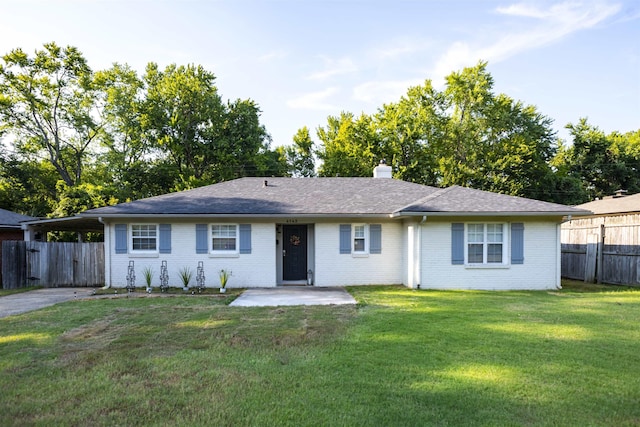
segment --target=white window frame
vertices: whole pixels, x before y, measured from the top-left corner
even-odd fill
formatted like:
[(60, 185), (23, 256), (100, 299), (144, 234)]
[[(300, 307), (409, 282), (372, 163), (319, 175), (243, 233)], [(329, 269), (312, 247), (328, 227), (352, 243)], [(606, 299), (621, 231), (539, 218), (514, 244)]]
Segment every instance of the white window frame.
[[(159, 224), (153, 223), (136, 223), (134, 224), (130, 224), (128, 237), (130, 245), (130, 252), (134, 254), (159, 254)], [(134, 228), (143, 226), (146, 227), (155, 227), (155, 249), (135, 249), (134, 244), (134, 238), (145, 238), (140, 236), (134, 236)]]
[[(472, 267), (477, 266), (486, 266), (490, 267), (494, 266), (504, 266), (509, 264), (508, 251), (509, 250), (508, 245), (509, 240), (507, 223), (487, 222), (474, 222), (465, 224), (464, 246), (465, 254), (465, 264)], [(488, 238), (490, 233), (488, 229), (490, 225), (500, 225), (502, 228), (502, 240), (500, 243), (502, 246), (501, 262), (488, 262), (488, 251), (489, 245), (499, 243), (497, 242), (489, 242)], [(482, 262), (470, 262), (469, 257), (469, 246), (473, 244), (479, 244), (482, 243), (482, 252), (483, 258)], [(473, 242), (469, 241), (470, 226), (474, 226), (477, 225), (483, 225), (483, 238), (482, 242)]]
[[(352, 254), (356, 256), (361, 255), (369, 255), (369, 228), (368, 224), (352, 224), (352, 229), (351, 244)], [(364, 246), (363, 250), (356, 250), (356, 246), (355, 242), (356, 238), (364, 240)], [(363, 237), (356, 237), (356, 230), (358, 227), (362, 227), (363, 233)]]
[[(231, 254), (234, 255), (239, 254), (240, 236), (239, 228), (239, 224), (229, 223), (215, 223), (209, 225), (209, 236), (208, 240), (209, 250), (210, 254), (217, 255), (227, 255)], [(221, 227), (219, 226), (228, 227), (235, 227), (235, 249), (215, 249), (213, 244), (214, 236), (214, 227)]]

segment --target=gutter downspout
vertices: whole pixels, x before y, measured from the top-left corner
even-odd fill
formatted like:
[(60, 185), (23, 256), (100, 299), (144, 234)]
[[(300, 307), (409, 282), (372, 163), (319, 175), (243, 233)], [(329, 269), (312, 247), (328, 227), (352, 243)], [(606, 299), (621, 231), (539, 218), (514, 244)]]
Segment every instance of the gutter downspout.
[(427, 216), (423, 214), (422, 219), (418, 224), (417, 229), (418, 236), (416, 240), (417, 242), (416, 255), (417, 261), (416, 259), (416, 264), (415, 273), (417, 277), (416, 289), (420, 289), (421, 284), (420, 284), (422, 276), (422, 270), (421, 266), (422, 258), (421, 254), (422, 244), (422, 225), (427, 221)]
[(557, 224), (556, 234), (557, 244), (556, 242), (557, 247), (556, 262), (556, 289), (561, 290), (562, 286), (561, 279), (562, 281), (562, 241), (561, 243), (562, 235), (562, 224), (572, 221), (572, 215), (567, 215), (566, 218), (561, 219), (560, 223)]
[(98, 217), (98, 222), (102, 224), (105, 230), (104, 234), (105, 238), (105, 262), (108, 260), (109, 281), (101, 289), (109, 289), (111, 285), (111, 256), (110, 247), (111, 247), (110, 240), (111, 242), (110, 236), (110, 232), (108, 233), (105, 231), (108, 229), (109, 225), (105, 223), (102, 217)]

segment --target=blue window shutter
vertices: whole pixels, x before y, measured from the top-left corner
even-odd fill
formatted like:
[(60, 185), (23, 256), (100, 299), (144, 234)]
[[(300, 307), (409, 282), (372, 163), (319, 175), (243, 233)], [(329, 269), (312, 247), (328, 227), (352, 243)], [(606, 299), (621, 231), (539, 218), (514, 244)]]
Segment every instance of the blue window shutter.
[(524, 264), (524, 223), (511, 223), (511, 264)]
[(464, 264), (464, 223), (452, 223), (451, 230), (451, 260), (452, 264), (457, 265)]
[(251, 254), (251, 224), (239, 224), (239, 254)]
[(339, 229), (340, 233), (340, 254), (351, 254), (351, 224), (341, 224)]
[(127, 253), (127, 242), (128, 238), (127, 233), (127, 224), (115, 224), (115, 254), (123, 254)]
[(208, 252), (208, 224), (196, 224), (196, 253), (200, 254), (204, 254)]
[(370, 224), (369, 227), (370, 238), (369, 249), (370, 254), (381, 254), (382, 247), (381, 236), (381, 224)]
[(171, 224), (159, 224), (159, 253), (166, 254), (171, 253)]

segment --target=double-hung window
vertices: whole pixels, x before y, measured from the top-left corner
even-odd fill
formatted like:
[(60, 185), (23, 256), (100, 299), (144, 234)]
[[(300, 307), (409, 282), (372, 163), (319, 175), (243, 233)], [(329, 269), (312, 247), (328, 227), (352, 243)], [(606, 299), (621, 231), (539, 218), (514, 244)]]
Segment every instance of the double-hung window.
[(157, 237), (158, 237), (156, 224), (133, 224), (131, 227), (131, 247), (133, 251), (157, 251), (158, 245)]
[(238, 225), (234, 224), (220, 224), (211, 226), (211, 232), (212, 252), (238, 252)]
[(353, 244), (353, 249), (354, 253), (367, 253), (367, 240), (366, 225), (354, 225)]
[(339, 254), (350, 254), (357, 257), (366, 257), (370, 254), (382, 254), (382, 224), (339, 224)]
[(504, 224), (467, 224), (467, 260), (469, 264), (503, 264), (505, 246), (504, 239)]

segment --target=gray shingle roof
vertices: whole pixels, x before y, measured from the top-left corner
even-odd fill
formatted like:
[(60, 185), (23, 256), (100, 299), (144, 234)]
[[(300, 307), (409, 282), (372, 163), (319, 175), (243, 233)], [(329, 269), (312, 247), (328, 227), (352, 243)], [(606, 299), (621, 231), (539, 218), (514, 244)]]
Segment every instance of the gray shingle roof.
[[(122, 204), (86, 211), (84, 215), (135, 214), (258, 214), (262, 215), (279, 214), (388, 214), (405, 205), (437, 190), (436, 188), (390, 179), (356, 178), (242, 178), (190, 190), (158, 196)], [(264, 181), (268, 181), (268, 186), (264, 187)]]
[(32, 220), (36, 219), (36, 218), (20, 214), (7, 210), (0, 208), (0, 227), (20, 228), (20, 222), (25, 221)]
[[(454, 213), (459, 212), (507, 212), (512, 213), (533, 212), (562, 215), (582, 212), (566, 206), (458, 187), (443, 189), (391, 179), (376, 178), (243, 178), (194, 189), (86, 211), (83, 216), (96, 216), (161, 215), (312, 215), (399, 215), (426, 212)], [(269, 182), (265, 188), (264, 181)]]
[(405, 213), (414, 212), (435, 212), (450, 213), (454, 212), (467, 213), (507, 213), (511, 214), (526, 213), (546, 213), (585, 214), (589, 213), (563, 205), (551, 203), (520, 197), (512, 196), (457, 186), (453, 186), (441, 190), (422, 199), (403, 207), (400, 211)]
[(616, 198), (607, 198), (590, 202), (575, 207), (578, 208), (589, 210), (597, 215), (627, 213), (640, 212), (640, 192), (639, 194)]

